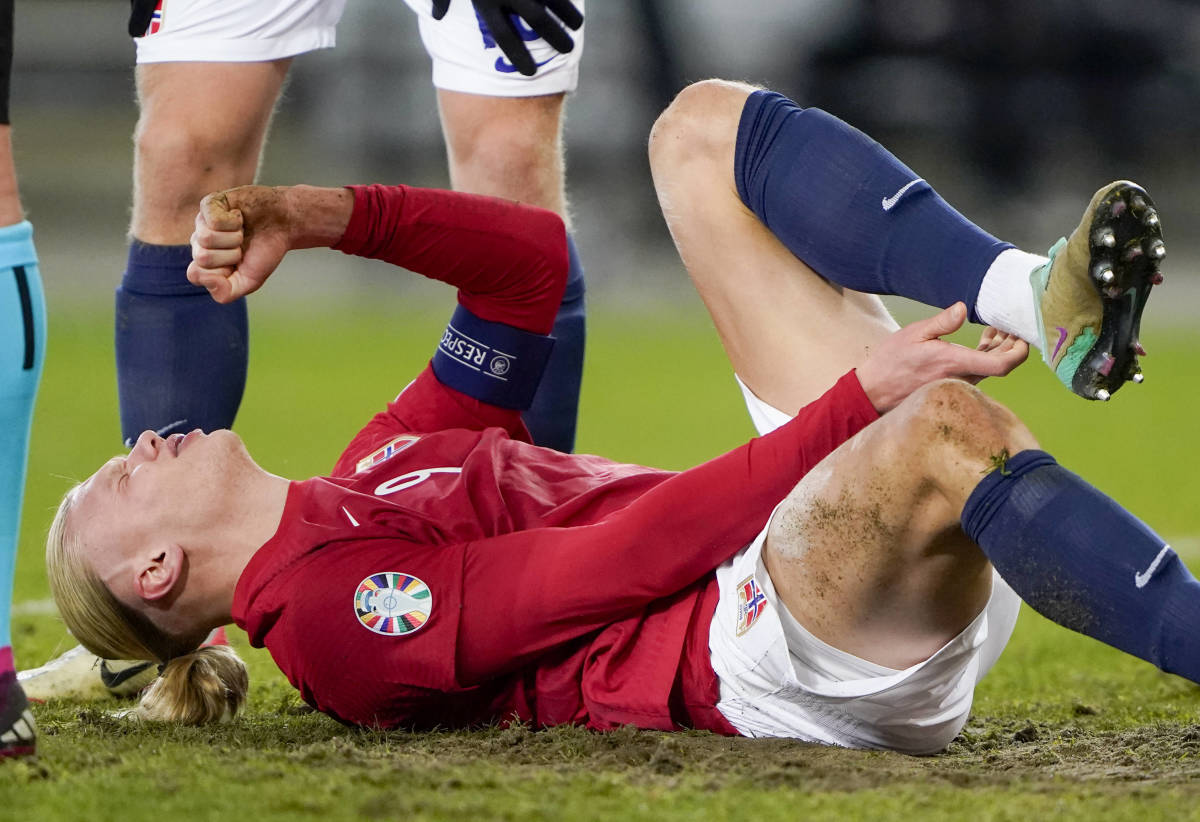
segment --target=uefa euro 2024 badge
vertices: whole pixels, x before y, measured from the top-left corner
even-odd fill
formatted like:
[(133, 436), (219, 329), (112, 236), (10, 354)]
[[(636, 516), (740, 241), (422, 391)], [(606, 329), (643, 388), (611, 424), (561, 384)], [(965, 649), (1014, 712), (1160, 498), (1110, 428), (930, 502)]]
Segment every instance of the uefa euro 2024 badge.
[(361, 624), (370, 631), (386, 636), (402, 636), (416, 632), (428, 622), (432, 609), (432, 594), (429, 587), (419, 578), (400, 572), (381, 572), (369, 576), (359, 584), (354, 597), (354, 606), (356, 615)]

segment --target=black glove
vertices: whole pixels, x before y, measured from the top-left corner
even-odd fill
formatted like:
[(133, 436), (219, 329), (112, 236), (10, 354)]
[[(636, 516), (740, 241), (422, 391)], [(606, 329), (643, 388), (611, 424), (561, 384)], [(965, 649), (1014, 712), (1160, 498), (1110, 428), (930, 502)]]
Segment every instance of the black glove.
[[(583, 15), (570, 0), (472, 0), (480, 17), (487, 26), (499, 47), (517, 70), (526, 77), (536, 74), (537, 66), (510, 18), (514, 14), (523, 19), (528, 26), (558, 52), (569, 53), (574, 47), (574, 41), (562, 26), (576, 31), (583, 24)], [(432, 0), (432, 12), (434, 19), (441, 20), (448, 10), (451, 0)]]
[(131, 12), (128, 25), (128, 32), (131, 37), (140, 37), (146, 34), (151, 22), (157, 4), (155, 0), (131, 0)]

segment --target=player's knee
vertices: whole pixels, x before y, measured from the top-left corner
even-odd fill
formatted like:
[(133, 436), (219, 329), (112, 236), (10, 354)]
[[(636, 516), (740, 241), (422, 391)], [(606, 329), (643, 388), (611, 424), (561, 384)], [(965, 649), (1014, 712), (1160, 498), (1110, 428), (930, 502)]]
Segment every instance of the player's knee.
[(251, 182), (258, 161), (258, 146), (252, 135), (215, 132), (191, 121), (178, 120), (167, 122), (159, 120), (139, 121), (134, 137), (136, 158), (145, 176), (154, 180), (156, 186), (178, 190), (189, 202), (213, 190)]
[(456, 187), (534, 203), (539, 205), (561, 185), (560, 161), (557, 141), (523, 133), (518, 130), (479, 136), (473, 141), (460, 141), (454, 152), (454, 162)]
[(657, 175), (685, 159), (712, 158), (723, 157), (730, 150), (736, 137), (737, 126), (746, 98), (756, 89), (746, 84), (716, 79), (710, 79), (691, 84), (683, 89), (657, 119), (652, 128), (649, 141), (650, 164)]
[(1028, 430), (1011, 411), (986, 395), (976, 387), (958, 379), (945, 379), (928, 384), (912, 394), (897, 410), (903, 414), (903, 438), (907, 446), (925, 455), (943, 455), (947, 451), (970, 460), (987, 459), (1006, 450), (1011, 454), (1036, 446), (1036, 442)]
[(455, 189), (516, 200), (562, 213), (565, 207), (564, 181), (561, 151), (556, 137), (507, 129), (501, 129), (491, 133), (479, 133), (470, 137), (458, 136), (450, 148), (452, 177)]
[(527, 98), (480, 98), (467, 105), (455, 95), (443, 100), (442, 117), (454, 184), (457, 189), (516, 199), (550, 208), (558, 208), (562, 193), (562, 164), (561, 135), (563, 100), (562, 94)]

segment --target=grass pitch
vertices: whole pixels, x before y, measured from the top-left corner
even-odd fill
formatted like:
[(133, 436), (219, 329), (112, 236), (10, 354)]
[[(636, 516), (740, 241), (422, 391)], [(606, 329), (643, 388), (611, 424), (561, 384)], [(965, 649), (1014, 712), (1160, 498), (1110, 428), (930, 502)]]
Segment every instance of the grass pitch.
[[(233, 641), (247, 654), (253, 680), (250, 710), (235, 723), (205, 730), (149, 726), (115, 720), (116, 703), (40, 705), (40, 759), (0, 766), (0, 819), (398, 819), (862, 819), (1200, 818), (1200, 689), (1048, 623), (1026, 609), (1004, 657), (978, 690), (973, 718), (945, 755), (923, 758), (828, 749), (787, 741), (730, 740), (700, 733), (588, 732), (566, 727), (536, 732), (520, 727), (466, 733), (386, 734), (353, 731), (306, 711), (266, 654), (248, 649), (236, 629)], [(425, 361), (447, 315), (444, 304), (421, 314), (398, 293), (371, 304), (285, 309), (264, 300), (252, 305), (252, 374), (237, 428), (265, 468), (291, 477), (325, 472), (357, 426), (401, 388)], [(1200, 331), (1147, 333), (1146, 386), (1127, 386), (1108, 406), (1074, 400), (1035, 362), (987, 389), (1020, 413), (1050, 452), (1143, 517), (1194, 561), (1200, 557), (1200, 473), (1193, 468), (1200, 446), (1191, 397)], [(673, 468), (686, 468), (752, 435), (718, 343), (697, 301), (674, 307), (669, 320), (594, 308), (578, 450)], [(19, 664), (36, 665), (71, 644), (56, 619), (47, 614), (41, 542), (58, 497), (119, 449), (108, 308), (52, 307), (49, 355), (35, 425), (16, 591), (15, 648)]]

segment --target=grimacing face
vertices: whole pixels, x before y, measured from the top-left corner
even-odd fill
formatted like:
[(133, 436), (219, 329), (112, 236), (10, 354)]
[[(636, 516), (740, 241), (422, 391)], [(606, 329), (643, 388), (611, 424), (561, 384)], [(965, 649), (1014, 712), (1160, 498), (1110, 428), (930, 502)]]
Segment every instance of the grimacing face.
[(142, 433), (128, 455), (114, 456), (79, 487), (67, 523), (68, 533), (80, 539), (88, 562), (119, 599), (128, 602), (132, 592), (131, 574), (125, 573), (137, 550), (164, 540), (184, 543), (195, 540), (226, 508), (227, 495), (238, 492), (240, 469), (253, 465), (239, 437), (226, 429), (206, 434), (197, 429), (187, 434), (175, 434), (164, 438), (150, 431)]

